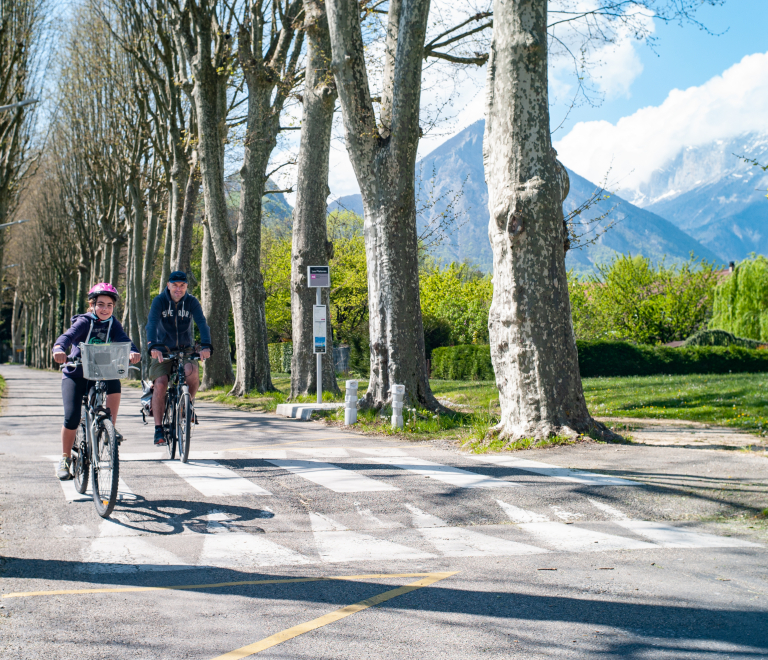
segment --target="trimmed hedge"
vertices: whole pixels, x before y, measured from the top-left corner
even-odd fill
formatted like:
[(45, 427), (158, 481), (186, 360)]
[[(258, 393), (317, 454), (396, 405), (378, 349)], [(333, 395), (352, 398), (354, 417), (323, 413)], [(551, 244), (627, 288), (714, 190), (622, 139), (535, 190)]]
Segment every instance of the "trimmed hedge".
[[(606, 377), (631, 376), (768, 372), (768, 350), (749, 349), (737, 346), (697, 346), (682, 348), (672, 348), (661, 346), (636, 345), (628, 342), (612, 341), (577, 341), (581, 377)], [(433, 349), (432, 357), (432, 378), (450, 380), (494, 380), (494, 374), (491, 363), (489, 346), (468, 345)]]
[(283, 342), (279, 343), (268, 344), (269, 359), (270, 365), (270, 371), (273, 373), (290, 373), (291, 369), (291, 362), (293, 351), (292, 346), (292, 342)]

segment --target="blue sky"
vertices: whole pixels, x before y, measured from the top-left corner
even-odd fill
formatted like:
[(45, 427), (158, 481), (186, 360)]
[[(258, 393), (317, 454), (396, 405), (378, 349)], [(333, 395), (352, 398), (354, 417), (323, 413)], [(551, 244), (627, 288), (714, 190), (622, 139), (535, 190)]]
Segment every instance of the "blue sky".
[(661, 105), (673, 88), (681, 89), (701, 85), (739, 61), (746, 55), (768, 51), (768, 0), (728, 0), (725, 5), (718, 7), (706, 7), (699, 12), (703, 23), (714, 33), (725, 33), (716, 36), (691, 25), (664, 24), (656, 19), (655, 52), (646, 44), (637, 44), (635, 50), (644, 69), (630, 86), (629, 95), (605, 100), (598, 108), (586, 107), (575, 108), (564, 127), (566, 133), (578, 121), (604, 120), (613, 123), (643, 107)]

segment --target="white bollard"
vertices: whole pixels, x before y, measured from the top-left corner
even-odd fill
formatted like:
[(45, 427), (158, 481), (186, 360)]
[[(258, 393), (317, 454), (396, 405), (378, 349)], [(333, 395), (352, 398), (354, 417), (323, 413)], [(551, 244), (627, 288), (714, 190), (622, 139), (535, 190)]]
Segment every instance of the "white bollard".
[(405, 386), (400, 384), (394, 384), (392, 387), (392, 412), (391, 423), (393, 428), (403, 428), (403, 408), (404, 402)]
[(345, 410), (344, 414), (345, 418), (344, 425), (354, 425), (357, 421), (357, 402), (358, 380), (347, 380), (346, 383)]

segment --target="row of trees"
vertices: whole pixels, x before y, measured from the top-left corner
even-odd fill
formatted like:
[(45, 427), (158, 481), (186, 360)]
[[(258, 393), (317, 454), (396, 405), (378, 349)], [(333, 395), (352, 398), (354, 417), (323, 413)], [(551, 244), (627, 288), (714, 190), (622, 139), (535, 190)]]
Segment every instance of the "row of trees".
[[(578, 375), (564, 262), (568, 242), (561, 209), (569, 181), (551, 146), (548, 95), (548, 65), (552, 48), (581, 53), (584, 62), (592, 44), (613, 40), (619, 25), (648, 33), (647, 9), (662, 18), (688, 17), (700, 0), (614, 0), (587, 12), (571, 0), (554, 1), (550, 17), (547, 0), (496, 0), (493, 6), (430, 13), (430, 0), (233, 0), (112, 0), (106, 3), (87, 2), (72, 9), (72, 21), (58, 52), (54, 111), (48, 119), (48, 138), (25, 210), (35, 222), (20, 236), (16, 291), (20, 292), (29, 345), (44, 327), (50, 336), (72, 311), (82, 310), (87, 284), (104, 278), (122, 284), (126, 292), (123, 320), (146, 354), (144, 329), (154, 277), (163, 283), (170, 268), (188, 269), (194, 213), (201, 188), (204, 207), (202, 299), (215, 336), (224, 337), (231, 305), (236, 344), (235, 394), (272, 389), (267, 351), (266, 292), (262, 262), (263, 199), (272, 176), (283, 166), (276, 151), (294, 109), (302, 113), (291, 253), (291, 313), (294, 348), (292, 395), (314, 389), (305, 266), (330, 261), (334, 251), (326, 226), (328, 159), (336, 102), (340, 106), (346, 145), (363, 198), (371, 378), (362, 404), (379, 407), (389, 402), (392, 383), (404, 383), (413, 403), (439, 409), (427, 379), (416, 226), (415, 163), (423, 123), (421, 91), (425, 60), (470, 67), (489, 62), (485, 157), (491, 214), (490, 235), (494, 256), (493, 294), (488, 334), (501, 395), (503, 435), (531, 437), (585, 431), (595, 426), (586, 411)], [(230, 367), (228, 351), (218, 351), (206, 371), (206, 384), (228, 381)], [(41, 336), (36, 352), (43, 364), (47, 346)], [(227, 201), (230, 193), (238, 198), (236, 209)], [(236, 161), (237, 180), (228, 175)]]

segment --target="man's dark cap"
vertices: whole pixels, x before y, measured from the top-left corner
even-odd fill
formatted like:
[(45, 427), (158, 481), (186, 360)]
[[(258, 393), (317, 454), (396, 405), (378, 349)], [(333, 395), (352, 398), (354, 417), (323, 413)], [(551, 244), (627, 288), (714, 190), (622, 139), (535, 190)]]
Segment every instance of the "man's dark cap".
[(182, 271), (173, 271), (169, 277), (168, 282), (188, 282), (187, 274)]

